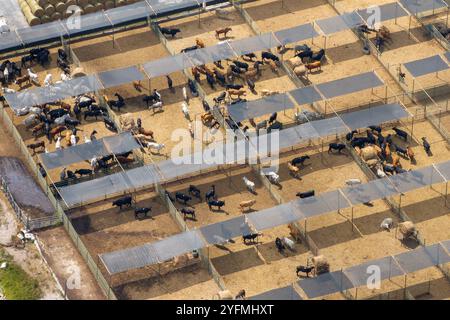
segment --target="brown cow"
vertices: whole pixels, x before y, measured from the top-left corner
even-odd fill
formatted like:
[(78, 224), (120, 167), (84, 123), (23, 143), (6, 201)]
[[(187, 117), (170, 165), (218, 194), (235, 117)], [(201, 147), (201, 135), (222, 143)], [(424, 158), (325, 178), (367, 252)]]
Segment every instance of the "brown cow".
[(229, 89), (228, 92), (228, 93), (231, 99), (231, 96), (238, 96), (236, 97), (241, 98), (241, 96), (245, 96), (246, 94), (246, 90), (242, 89), (238, 90), (233, 89)]
[[(50, 135), (54, 137), (58, 134), (59, 134), (66, 130), (68, 128), (65, 126), (61, 125), (59, 126), (58, 126), (54, 128), (50, 131)], [(70, 135), (69, 137), (69, 142), (70, 140)]]
[(201, 39), (197, 38), (196, 39), (196, 45), (200, 48), (205, 48), (205, 44), (204, 43)]
[(305, 65), (306, 69), (307, 68), (309, 72), (312, 72), (314, 70), (321, 70), (321, 63), (320, 61), (316, 61)]
[(45, 149), (45, 142), (43, 141), (38, 142), (33, 144), (28, 144), (27, 147), (31, 149), (32, 151), (33, 149), (33, 156), (36, 152), (36, 149), (43, 148)]
[(223, 34), (225, 39), (227, 38), (227, 33), (232, 31), (232, 28), (230, 27), (225, 27), (227, 28), (219, 29), (215, 30), (217, 40), (218, 39), (220, 39), (220, 35)]

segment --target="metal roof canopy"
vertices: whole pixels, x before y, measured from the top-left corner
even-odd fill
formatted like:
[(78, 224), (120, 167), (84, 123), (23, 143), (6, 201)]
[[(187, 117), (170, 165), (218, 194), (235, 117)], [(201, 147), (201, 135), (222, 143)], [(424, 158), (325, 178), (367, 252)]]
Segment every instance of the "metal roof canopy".
[(140, 148), (135, 139), (130, 132), (123, 132), (121, 134), (110, 136), (87, 143), (80, 144), (60, 150), (50, 153), (41, 154), (41, 158), (46, 168), (51, 169), (90, 159), (95, 156), (105, 156), (111, 154), (119, 154), (130, 151), (134, 149)]
[(204, 238), (209, 245), (220, 244), (226, 243), (230, 239), (243, 236), (252, 234), (253, 232), (248, 224), (246, 216), (238, 216), (238, 217), (221, 222), (212, 224), (202, 227), (199, 229)]
[(109, 274), (113, 274), (123, 272), (129, 270), (137, 269), (142, 268), (146, 266), (156, 264), (159, 262), (151, 244), (146, 244), (134, 247), (124, 250), (120, 250), (103, 254), (99, 254), (100, 259), (105, 266)]
[(434, 167), (435, 166), (429, 166), (421, 168), (411, 171), (388, 177), (394, 186), (398, 191), (402, 193), (439, 183), (446, 182), (446, 181)]
[(410, 116), (409, 112), (401, 105), (396, 103), (391, 103), (393, 104), (389, 104), (368, 108), (363, 110), (352, 112), (340, 114), (339, 115), (343, 121), (350, 129), (354, 130), (367, 127), (372, 125), (376, 125), (390, 121), (398, 120)]
[(364, 23), (361, 17), (355, 12), (345, 13), (341, 15), (331, 17), (319, 20), (315, 22), (319, 27), (325, 36), (328, 36), (339, 32), (348, 30), (356, 27)]
[(450, 62), (450, 52), (446, 52), (444, 55), (448, 62), (449, 64)]
[(185, 253), (192, 252), (193, 250), (197, 250), (206, 246), (207, 245), (198, 230), (194, 230), (174, 235), (164, 240), (167, 241), (159, 241), (152, 243), (153, 249), (160, 262), (163, 262), (171, 259), (174, 257), (179, 256)]
[(125, 6), (108, 9), (105, 13), (109, 18), (114, 25), (119, 25), (123, 23), (126, 23), (130, 21), (139, 20), (150, 16), (154, 14), (154, 12), (145, 0), (134, 4), (129, 4)]
[(368, 72), (355, 75), (316, 85), (316, 87), (325, 98), (328, 99), (353, 93), (369, 89), (372, 89), (384, 85), (383, 81), (381, 80), (375, 72), (371, 71), (372, 72)]
[(248, 219), (250, 223), (257, 231), (261, 231), (279, 226), (288, 224), (294, 221), (303, 219), (304, 217), (298, 207), (294, 203), (290, 202), (288, 203), (282, 204), (274, 207), (265, 209), (260, 211), (246, 214)]
[(32, 90), (27, 90), (16, 93), (6, 94), (4, 96), (10, 107), (15, 110), (36, 105), (40, 105), (61, 100), (66, 98), (100, 90), (102, 87), (95, 75), (90, 75), (76, 78), (46, 87), (39, 87)]
[(148, 62), (143, 65), (143, 67), (149, 78), (154, 78), (160, 76), (167, 75), (176, 72), (181, 71), (187, 68), (193, 67), (195, 65), (188, 58), (185, 54), (181, 53), (174, 56), (170, 56), (160, 59)]
[(239, 122), (248, 119), (254, 118), (268, 114), (293, 108), (296, 106), (289, 97), (287, 93), (281, 93), (256, 100), (237, 103), (232, 105), (227, 105), (228, 112), (231, 116), (234, 121)]
[(271, 48), (276, 47), (281, 45), (279, 41), (275, 38), (272, 32), (268, 32), (260, 35), (242, 39), (236, 40), (229, 42), (230, 45), (233, 49), (236, 54), (240, 56), (241, 55), (262, 51)]
[[(373, 27), (373, 24), (376, 23), (387, 21), (402, 17), (409, 16), (408, 12), (407, 12), (400, 6), (398, 2), (392, 2), (394, 3), (389, 3), (377, 6), (373, 6), (366, 8), (357, 10), (357, 12), (367, 24), (371, 27)], [(379, 16), (377, 15), (378, 9), (380, 14)], [(373, 23), (369, 23), (370, 21), (371, 19)]]
[(400, 0), (400, 2), (411, 14), (415, 14), (433, 10), (448, 7), (448, 5), (442, 0)]
[(228, 42), (224, 42), (219, 44), (186, 52), (186, 56), (192, 61), (194, 65), (201, 65), (229, 58), (236, 57), (236, 55), (231, 47)]
[(315, 86), (316, 85), (312, 85), (306, 87), (295, 89), (289, 92), (289, 93), (294, 99), (298, 105), (312, 104), (316, 102), (324, 100), (320, 93)]
[(283, 45), (285, 45), (298, 42), (316, 37), (319, 35), (316, 31), (311, 23), (306, 24), (302, 25), (291, 28), (278, 31), (274, 32), (274, 35), (279, 42)]
[(441, 245), (438, 243), (425, 247), (421, 247), (417, 249), (396, 255), (395, 259), (402, 269), (409, 273), (428, 268), (440, 264), (444, 264), (450, 262), (450, 258)]
[(352, 288), (352, 283), (343, 272), (339, 271), (333, 271), (335, 272), (326, 273), (319, 275), (314, 278), (309, 278), (303, 279), (297, 282), (297, 283), (309, 298), (316, 298), (322, 296), (328, 295), (342, 291), (347, 290)]
[(258, 294), (249, 298), (249, 300), (302, 300), (300, 296), (295, 290), (292, 285), (291, 286), (281, 287), (283, 288), (278, 288)]
[(344, 269), (343, 271), (351, 282), (353, 287), (357, 287), (366, 286), (369, 280), (369, 277), (373, 276), (373, 268), (378, 268), (380, 277), (379, 280), (380, 281), (398, 276), (404, 275), (405, 274), (401, 267), (396, 263), (395, 259), (391, 256), (387, 256), (379, 259), (373, 260), (354, 266)]
[(118, 69), (106, 71), (98, 73), (98, 76), (104, 88), (109, 88), (118, 86), (130, 83), (134, 81), (141, 81), (147, 78), (139, 69), (137, 66), (129, 66), (131, 67), (126, 67)]
[(438, 55), (434, 55), (436, 56), (429, 57), (422, 59), (409, 62), (404, 64), (405, 67), (411, 75), (415, 78), (425, 75), (441, 71), (446, 70), (450, 68), (448, 64)]

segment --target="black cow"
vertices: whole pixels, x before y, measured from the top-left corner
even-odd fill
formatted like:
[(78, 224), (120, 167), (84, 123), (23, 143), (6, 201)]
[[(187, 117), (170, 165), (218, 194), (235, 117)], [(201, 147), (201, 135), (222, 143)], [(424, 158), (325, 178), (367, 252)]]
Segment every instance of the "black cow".
[(338, 151), (338, 153), (342, 153), (340, 152), (346, 148), (345, 144), (335, 143), (330, 143), (329, 146), (328, 153), (331, 153), (333, 149)]
[(225, 201), (221, 200), (212, 200), (208, 201), (208, 206), (211, 211), (213, 206), (218, 207), (218, 210), (221, 210), (221, 207), (225, 205)]
[(179, 202), (183, 202), (184, 205), (186, 205), (188, 201), (192, 200), (192, 197), (191, 197), (180, 192), (176, 192), (175, 195), (176, 200)]
[(120, 210), (123, 208), (121, 207), (127, 205), (129, 208), (132, 204), (132, 197), (130, 196), (126, 196), (121, 198), (120, 198), (114, 201), (112, 204), (113, 207), (116, 206), (120, 208)]
[(253, 243), (254, 243), (256, 239), (257, 241), (258, 235), (256, 232), (255, 234), (243, 235), (243, 242), (246, 243), (248, 242), (246, 241), (249, 241)]
[(395, 127), (391, 128), (395, 131), (396, 135), (397, 135), (402, 138), (406, 141), (407, 141), (407, 136), (408, 136), (407, 132), (402, 130)]
[(304, 162), (308, 159), (309, 159), (311, 158), (307, 155), (303, 156), (297, 157), (292, 160), (291, 159), (291, 164), (295, 166), (302, 165), (304, 165)]
[(186, 216), (191, 216), (191, 219), (195, 220), (196, 219), (195, 210), (191, 208), (190, 208), (185, 207), (180, 210), (183, 215), (184, 219), (185, 220), (186, 220)]
[(80, 175), (80, 177), (84, 176), (85, 175), (92, 175), (93, 171), (90, 169), (79, 169), (74, 172), (74, 173)]
[(311, 273), (314, 269), (316, 267), (312, 266), (303, 266), (301, 265), (296, 267), (296, 274), (298, 277), (300, 272), (306, 273), (306, 276), (309, 277), (309, 273)]
[(176, 34), (181, 32), (181, 30), (177, 28), (168, 28), (161, 27), (159, 28), (161, 32), (161, 33), (165, 35), (169, 35), (173, 38), (174, 38)]
[(193, 185), (190, 185), (188, 189), (188, 193), (193, 196), (200, 200), (201, 201), (202, 201), (201, 192), (198, 188)]
[(151, 207), (143, 207), (141, 208), (135, 208), (134, 212), (135, 214), (135, 219), (141, 219), (145, 217), (147, 217), (148, 213), (151, 212)]
[(306, 198), (311, 197), (315, 195), (315, 191), (314, 190), (310, 190), (305, 192), (300, 192), (296, 194), (297, 197), (302, 198)]

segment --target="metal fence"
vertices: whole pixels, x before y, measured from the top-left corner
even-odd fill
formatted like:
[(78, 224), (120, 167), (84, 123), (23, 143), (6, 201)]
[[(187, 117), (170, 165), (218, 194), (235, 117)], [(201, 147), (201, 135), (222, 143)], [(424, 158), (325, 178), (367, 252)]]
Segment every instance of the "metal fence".
[(46, 217), (35, 218), (31, 218), (27, 213), (22, 210), (15, 200), (12, 194), (9, 189), (7, 182), (4, 177), (0, 176), (1, 188), (4, 194), (8, 200), (15, 213), (17, 218), (23, 223), (26, 229), (31, 231), (44, 228), (58, 224), (60, 220), (58, 216), (54, 215)]
[[(84, 245), (81, 239), (76, 232), (70, 220), (65, 213), (63, 208), (51, 191), (49, 185), (46, 180), (40, 173), (39, 169), (29, 152), (18, 131), (7, 114), (4, 106), (0, 101), (0, 116), (7, 130), (13, 137), (16, 144), (20, 150), (26, 161), (28, 166), (32, 171), (42, 189), (49, 199), (55, 209), (56, 218), (52, 220), (53, 224), (46, 224), (46, 227), (54, 225), (61, 222), (71, 238), (73, 242), (88, 265), (91, 271), (103, 292), (108, 299), (115, 300), (117, 299), (114, 293), (103, 276), (93, 259)], [(45, 222), (37, 222), (37, 225), (42, 224)]]

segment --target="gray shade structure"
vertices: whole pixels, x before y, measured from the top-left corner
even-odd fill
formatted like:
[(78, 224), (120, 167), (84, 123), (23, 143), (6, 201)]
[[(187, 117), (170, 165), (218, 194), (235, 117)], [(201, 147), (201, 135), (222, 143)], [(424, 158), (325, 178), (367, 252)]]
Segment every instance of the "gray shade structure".
[(402, 193), (421, 188), (444, 182), (446, 181), (435, 168), (434, 166), (427, 166), (416, 170), (403, 173), (395, 175), (390, 177), (390, 180), (394, 186), (398, 191)]
[(273, 33), (269, 32), (270, 33), (265, 33), (258, 36), (248, 37), (250, 38), (241, 39), (229, 42), (230, 45), (233, 49), (236, 54), (240, 56), (241, 55), (247, 54), (264, 50), (275, 47), (281, 45), (279, 41), (274, 37)]
[(187, 8), (192, 7), (196, 7), (200, 6), (201, 1), (193, 0), (184, 0), (180, 1), (176, 0), (146, 0), (158, 17), (159, 13), (160, 14), (173, 11), (175, 12), (182, 11)]
[(391, 256), (384, 257), (344, 269), (343, 272), (337, 271), (323, 274), (315, 278), (311, 278), (300, 280), (298, 284), (309, 298), (315, 298), (331, 294), (358, 287), (366, 286), (368, 278), (373, 272), (373, 268), (377, 268), (380, 272), (380, 280), (385, 280), (394, 277), (401, 276), (431, 267), (450, 262), (450, 258), (444, 247), (450, 240), (440, 243), (433, 244), (425, 247), (420, 247), (410, 251)]
[(80, 162), (91, 159), (94, 157), (99, 157), (114, 154), (118, 154), (130, 151), (134, 149), (140, 148), (135, 139), (130, 132), (125, 132), (120, 134), (92, 141), (92, 142), (80, 144), (53, 152), (41, 154), (41, 159), (43, 164), (48, 170)]
[(295, 290), (293, 286), (285, 286), (287, 287), (278, 288), (265, 292), (259, 294), (251, 297), (250, 296), (249, 300), (302, 300), (300, 296)]
[(80, 22), (79, 24), (75, 23), (71, 23), (70, 20), (67, 20), (63, 23), (69, 32), (69, 35), (72, 36), (81, 34), (85, 33), (89, 31), (98, 30), (112, 27), (113, 26), (111, 22), (102, 10), (88, 15), (82, 15), (79, 20)]
[(370, 108), (354, 112), (340, 114), (340, 117), (345, 124), (352, 130), (355, 130), (359, 128), (364, 128), (369, 126), (387, 122), (401, 119), (406, 118), (410, 115), (404, 107), (397, 103), (393, 103)]
[(450, 52), (446, 52), (444, 55), (448, 63), (450, 63)]
[(387, 179), (377, 179), (364, 184), (355, 185), (342, 189), (343, 193), (353, 206), (392, 196), (398, 193), (392, 183)]
[(138, 269), (150, 265), (156, 264), (159, 262), (156, 255), (152, 249), (152, 246), (149, 244), (143, 244), (145, 245), (134, 247), (126, 250), (121, 250), (104, 254), (99, 255), (100, 259), (103, 263), (110, 274), (114, 274), (128, 270)]
[(22, 91), (17, 93), (9, 94), (5, 94), (4, 96), (10, 107), (16, 111), (25, 107), (30, 107), (36, 105), (42, 105), (46, 103), (55, 102), (66, 98), (100, 90), (102, 87), (95, 75), (88, 75), (70, 80), (57, 84), (46, 87), (40, 87), (35, 89)]
[(140, 20), (144, 18), (148, 17), (154, 14), (154, 12), (146, 2), (147, 1), (142, 1), (137, 3), (131, 4), (126, 6), (113, 8), (104, 12), (111, 21), (113, 25), (119, 25), (133, 21)]
[(441, 71), (446, 70), (450, 68), (448, 64), (439, 56), (441, 55), (437, 55), (430, 57), (409, 62), (404, 64), (405, 67), (412, 76), (416, 78), (425, 75)]
[(298, 207), (296, 207), (295, 203), (289, 202), (278, 206), (247, 214), (249, 222), (257, 231), (261, 231), (290, 223), (304, 218)]
[(364, 23), (361, 17), (355, 12), (345, 13), (341, 15), (335, 16), (328, 18), (317, 20), (316, 23), (325, 36), (328, 36), (336, 33), (354, 28)]
[(0, 34), (0, 51), (2, 51), (11, 48), (20, 47), (24, 44), (23, 43), (19, 36), (18, 36), (16, 32), (7, 32)]
[(440, 174), (444, 176), (447, 181), (449, 181), (450, 179), (450, 162), (446, 162), (438, 164), (437, 163), (436, 167)]
[(109, 88), (118, 86), (130, 83), (134, 81), (143, 81), (147, 77), (141, 72), (137, 66), (131, 66), (127, 67), (108, 71), (98, 73), (98, 76), (104, 88)]
[(260, 99), (251, 101), (242, 102), (227, 106), (228, 112), (231, 117), (234, 121), (239, 122), (248, 119), (254, 118), (275, 112), (284, 111), (282, 110), (290, 109), (295, 107), (295, 105), (286, 93), (274, 95)]
[[(308, 198), (296, 200), (275, 207), (241, 216), (225, 221), (202, 227), (198, 230), (208, 245), (225, 243), (227, 240), (300, 220), (350, 207), (355, 204), (364, 203), (364, 199), (352, 197), (349, 201), (342, 190), (338, 189)], [(299, 284), (307, 293), (309, 297), (314, 297), (329, 294), (358, 286), (363, 280), (366, 273), (362, 275), (356, 272), (363, 269), (368, 264), (364, 264), (358, 268), (350, 269), (347, 275), (339, 271), (325, 274), (313, 279), (300, 280)], [(383, 269), (382, 275), (394, 276), (399, 274), (398, 267), (400, 266), (404, 270), (402, 263), (392, 266), (391, 260), (378, 259), (374, 261)], [(446, 263), (449, 258), (442, 246), (437, 249), (430, 248), (425, 252), (432, 257), (441, 257), (436, 259), (430, 258), (432, 265), (439, 263)], [(177, 235), (177, 238), (171, 237), (161, 240), (161, 247), (166, 248), (166, 243), (182, 248), (186, 246), (183, 242), (184, 236)], [(374, 193), (370, 194), (370, 200), (376, 200), (376, 193), (380, 198), (393, 191), (379, 191), (384, 185), (377, 184)], [(174, 253), (181, 254), (188, 249), (174, 248)], [(386, 271), (387, 262), (389, 262), (390, 270)], [(191, 241), (197, 246), (201, 241)], [(378, 180), (389, 181), (390, 177)], [(168, 253), (163, 259), (170, 258)], [(416, 176), (415, 172), (411, 171), (412, 176)], [(409, 261), (406, 257), (401, 261)], [(352, 195), (351, 191), (346, 193)], [(433, 168), (432, 165), (426, 168)]]
[(367, 72), (332, 81), (320, 84), (319, 83), (316, 87), (326, 99), (330, 99), (336, 97), (369, 89), (375, 88), (383, 85), (383, 82), (378, 76), (375, 72)]
[(359, 287), (367, 285), (370, 276), (373, 276), (374, 268), (378, 268), (380, 277), (379, 279), (380, 281), (392, 278), (397, 276), (404, 275), (402, 268), (398, 265), (395, 259), (391, 256), (387, 256), (379, 259), (369, 261), (365, 263), (355, 266), (347, 268), (343, 271), (352, 284), (352, 287)]
[(206, 244), (198, 230), (190, 231), (174, 235), (174, 236), (166, 239), (169, 241), (159, 241), (152, 244), (153, 249), (159, 261), (162, 262), (172, 259), (174, 257), (179, 256), (185, 253), (191, 252), (197, 250), (206, 246)]
[(216, 45), (191, 51), (186, 52), (186, 56), (192, 61), (194, 65), (201, 65), (225, 59), (231, 58), (236, 56), (233, 50), (230, 46), (228, 42), (224, 42)]
[[(373, 8), (369, 7), (370, 8), (361, 9), (357, 10), (358, 13), (367, 24), (372, 27), (374, 23), (378, 23), (395, 19), (397, 18), (409, 16), (409, 15), (398, 2), (392, 2), (394, 3), (389, 3), (377, 6)], [(379, 20), (373, 18), (375, 17), (379, 18)], [(377, 14), (379, 11), (379, 17)]]
[(238, 217), (218, 223), (208, 225), (203, 227), (199, 229), (204, 238), (208, 244), (212, 245), (217, 244), (224, 244), (230, 239), (247, 235), (252, 234), (253, 232), (249, 225), (245, 216), (238, 216)]
[(440, 264), (444, 264), (450, 262), (450, 258), (441, 245), (439, 243), (431, 245), (425, 247), (421, 247), (414, 250), (396, 255), (395, 258), (398, 263), (405, 272), (410, 273), (431, 267)]
[(58, 38), (67, 36), (68, 32), (64, 26), (59, 20), (54, 23), (50, 24), (45, 24), (37, 25), (32, 28), (17, 29), (17, 33), (22, 41), (25, 43), (31, 43), (40, 42), (44, 40)]
[(143, 65), (144, 70), (150, 78), (153, 78), (164, 75), (167, 75), (171, 73), (181, 71), (187, 68), (193, 67), (194, 65), (190, 59), (186, 55), (181, 53), (177, 55), (166, 57), (161, 59), (148, 62)]
[(309, 86), (292, 90), (289, 93), (294, 99), (298, 105), (311, 104), (323, 100), (323, 98), (320, 93), (314, 85), (310, 86)]
[(442, 0), (400, 0), (400, 2), (410, 13), (414, 15), (420, 13), (434, 10), (447, 7), (449, 6)]
[(283, 45), (285, 45), (302, 41), (313, 38), (319, 35), (315, 30), (311, 22), (306, 24), (302, 25), (291, 28), (278, 31), (274, 32), (276, 39)]
[(342, 291), (347, 290), (353, 287), (351, 282), (343, 272), (339, 271), (333, 271), (335, 272), (325, 273), (320, 275), (314, 278), (309, 278), (298, 281), (297, 283), (309, 298), (315, 298), (328, 295)]

